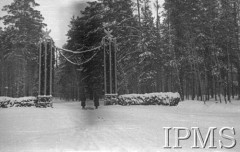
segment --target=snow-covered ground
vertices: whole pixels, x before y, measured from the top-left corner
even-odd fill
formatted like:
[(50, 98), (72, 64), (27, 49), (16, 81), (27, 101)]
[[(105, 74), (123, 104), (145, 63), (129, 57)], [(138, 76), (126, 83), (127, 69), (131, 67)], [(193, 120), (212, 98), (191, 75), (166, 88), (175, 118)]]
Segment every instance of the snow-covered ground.
[[(82, 110), (79, 102), (66, 102), (58, 100), (54, 100), (53, 108), (17, 107), (0, 109), (0, 152), (18, 152), (24, 151), (32, 152), (37, 151), (46, 152), (51, 151), (55, 152), (82, 151), (117, 151), (121, 152), (128, 151), (154, 151), (165, 152), (179, 151), (183, 152), (190, 151), (198, 152), (205, 151), (231, 151), (240, 152), (240, 101), (234, 101), (230, 104), (207, 102), (204, 106), (203, 102), (197, 101), (188, 101), (180, 102), (178, 106), (168, 107), (170, 106), (121, 106), (117, 105), (111, 106), (103, 106), (103, 101), (98, 110), (93, 110), (93, 101), (87, 101), (87, 110)], [(191, 149), (193, 142), (192, 136), (187, 140), (179, 142), (184, 147), (181, 149), (164, 149), (164, 132), (163, 127), (186, 127), (190, 129), (192, 127), (199, 127), (204, 138), (209, 127), (217, 127), (215, 138), (215, 143), (218, 149)], [(223, 127), (234, 127), (236, 130), (236, 134), (234, 137), (237, 141), (237, 145), (232, 149), (228, 150), (224, 149), (219, 149), (218, 140), (223, 139), (218, 135), (218, 131)], [(170, 145), (174, 146), (174, 134), (170, 132)], [(226, 144), (230, 144), (225, 139)]]

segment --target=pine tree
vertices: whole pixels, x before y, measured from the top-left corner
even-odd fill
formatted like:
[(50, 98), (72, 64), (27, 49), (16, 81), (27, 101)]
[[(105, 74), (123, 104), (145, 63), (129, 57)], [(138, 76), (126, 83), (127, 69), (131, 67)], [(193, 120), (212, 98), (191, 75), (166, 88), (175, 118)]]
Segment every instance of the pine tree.
[[(7, 12), (8, 14), (0, 18), (6, 27), (6, 30), (3, 31), (8, 35), (5, 40), (9, 42), (3, 45), (8, 48), (4, 58), (13, 64), (8, 65), (14, 66), (13, 71), (12, 71), (9, 79), (11, 78), (12, 84), (7, 84), (10, 89), (11, 87), (12, 91), (11, 96), (16, 96), (33, 95), (34, 85), (37, 81), (36, 80), (37, 78), (28, 81), (27, 78), (37, 72), (37, 71), (33, 69), (37, 69), (38, 47), (38, 43), (42, 35), (42, 30), (45, 25), (43, 22), (43, 18), (39, 11), (34, 8), (40, 5), (33, 0), (15, 0), (9, 5), (4, 6), (2, 10)], [(15, 95), (13, 89), (17, 87), (18, 92)], [(33, 67), (30, 69), (27, 67)], [(12, 85), (17, 84), (16, 86)]]

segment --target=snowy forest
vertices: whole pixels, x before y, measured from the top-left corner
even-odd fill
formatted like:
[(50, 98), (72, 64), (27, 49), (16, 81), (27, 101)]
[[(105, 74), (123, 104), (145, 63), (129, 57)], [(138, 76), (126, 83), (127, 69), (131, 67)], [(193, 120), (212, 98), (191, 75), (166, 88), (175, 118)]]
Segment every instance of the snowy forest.
[[(80, 50), (86, 50), (100, 46), (102, 38), (105, 36), (104, 29), (108, 28), (113, 30), (112, 34), (117, 40), (117, 60), (118, 94), (164, 92), (179, 92), (182, 99), (201, 100), (206, 101), (212, 98), (221, 102), (230, 102), (233, 98), (238, 99), (240, 95), (240, 39), (239, 34), (240, 22), (240, 2), (237, 0), (165, 0), (162, 6), (158, 0), (99, 0), (94, 2), (88, 2), (87, 7), (83, 10), (79, 10), (79, 16), (73, 16), (69, 25), (70, 29), (67, 34), (68, 39), (63, 48), (75, 51)], [(16, 0), (11, 4), (7, 5), (2, 8), (8, 14), (0, 18), (4, 22), (4, 27), (0, 27), (0, 96), (9, 96), (13, 97), (28, 96), (36, 96), (38, 93), (38, 42), (43, 35), (42, 30), (46, 25), (40, 11), (34, 9), (39, 5), (33, 0)], [(86, 97), (91, 99), (96, 88), (103, 96), (103, 74), (103, 53), (101, 50), (91, 61), (81, 65), (73, 64), (69, 62), (59, 54), (56, 55), (54, 78), (54, 92), (53, 96), (71, 100), (79, 100)], [(78, 55), (74, 55), (66, 52), (63, 54), (76, 63), (80, 63), (90, 58), (96, 52), (92, 51)]]

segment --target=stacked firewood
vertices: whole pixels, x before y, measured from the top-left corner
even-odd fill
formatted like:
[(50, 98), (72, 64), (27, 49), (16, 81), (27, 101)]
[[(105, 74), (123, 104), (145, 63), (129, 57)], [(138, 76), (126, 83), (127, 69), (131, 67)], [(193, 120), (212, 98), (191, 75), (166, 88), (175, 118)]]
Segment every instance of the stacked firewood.
[(53, 109), (52, 101), (51, 103), (52, 98), (45, 96), (47, 97), (44, 97), (38, 98), (38, 100), (35, 105), (35, 106), (39, 108), (43, 108), (52, 107)]
[(35, 106), (35, 105), (37, 102), (37, 98), (35, 97), (24, 97), (18, 98), (4, 97), (0, 97), (0, 108), (16, 107), (28, 107)]
[(180, 101), (180, 97), (179, 93), (168, 92), (162, 93), (164, 92), (161, 92), (157, 93), (139, 94), (131, 94), (121, 95), (116, 98), (113, 100), (106, 102), (110, 105), (114, 104), (123, 105), (160, 105), (177, 106)]

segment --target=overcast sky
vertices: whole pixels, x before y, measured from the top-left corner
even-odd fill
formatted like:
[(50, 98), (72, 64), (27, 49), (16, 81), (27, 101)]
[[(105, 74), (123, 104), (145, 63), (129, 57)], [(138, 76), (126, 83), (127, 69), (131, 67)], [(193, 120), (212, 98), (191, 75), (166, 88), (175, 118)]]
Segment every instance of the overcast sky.
[[(40, 6), (36, 8), (41, 11), (41, 13), (45, 19), (44, 18), (44, 23), (46, 23), (48, 29), (52, 29), (50, 35), (53, 39), (58, 47), (62, 47), (62, 45), (66, 43), (67, 38), (66, 34), (69, 29), (68, 25), (69, 25), (71, 17), (74, 15), (79, 15), (81, 9), (84, 9), (85, 6), (87, 1), (94, 1), (92, 0), (35, 0), (36, 2), (40, 4)], [(9, 4), (14, 1), (12, 0), (0, 0), (0, 8), (2, 9), (3, 6)], [(4, 13), (4, 12), (0, 11), (0, 16), (6, 15)], [(163, 3), (164, 0), (160, 0), (160, 3)], [(0, 26), (2, 26), (2, 23), (0, 23)], [(156, 0), (151, 0), (154, 1)]]

